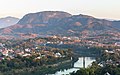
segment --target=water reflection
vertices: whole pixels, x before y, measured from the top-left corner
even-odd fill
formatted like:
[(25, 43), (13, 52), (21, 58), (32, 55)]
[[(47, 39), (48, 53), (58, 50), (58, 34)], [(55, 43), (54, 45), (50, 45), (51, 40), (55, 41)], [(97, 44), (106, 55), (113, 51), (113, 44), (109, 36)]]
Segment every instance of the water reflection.
[(91, 65), (92, 62), (95, 61), (95, 58), (91, 57), (79, 57), (78, 61), (74, 63), (74, 64), (73, 68), (67, 69), (66, 71), (66, 69), (58, 71), (54, 74), (52, 75), (57, 75), (68, 74), (74, 71), (76, 72), (76, 71), (80, 69), (78, 68), (89, 67), (87, 66)]
[(82, 57), (79, 57), (79, 60), (78, 61), (74, 63), (74, 67), (76, 67), (83, 68), (84, 66), (84, 61), (82, 60), (85, 60), (85, 68), (89, 66), (89, 64), (90, 66), (92, 62), (95, 61), (95, 58), (91, 57), (84, 57), (86, 58)]

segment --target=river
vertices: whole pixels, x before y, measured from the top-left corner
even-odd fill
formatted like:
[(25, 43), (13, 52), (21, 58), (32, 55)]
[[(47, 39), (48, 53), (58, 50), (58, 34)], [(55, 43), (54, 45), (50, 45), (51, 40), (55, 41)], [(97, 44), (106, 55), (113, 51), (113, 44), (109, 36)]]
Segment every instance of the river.
[(79, 57), (77, 61), (74, 63), (72, 68), (62, 70), (58, 71), (54, 74), (48, 74), (51, 75), (61, 75), (66, 74), (64, 75), (71, 73), (71, 72), (79, 70), (79, 68), (81, 68), (85, 67), (85, 68), (89, 66), (89, 64), (90, 66), (92, 62), (96, 60), (95, 59), (94, 57)]

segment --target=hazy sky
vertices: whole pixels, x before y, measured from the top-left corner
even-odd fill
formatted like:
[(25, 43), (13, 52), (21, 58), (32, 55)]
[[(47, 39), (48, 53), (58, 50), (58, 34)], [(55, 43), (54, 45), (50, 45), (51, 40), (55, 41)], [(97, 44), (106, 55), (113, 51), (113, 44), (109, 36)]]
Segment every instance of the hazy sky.
[(29, 13), (31, 13), (43, 11), (64, 11), (68, 12), (72, 14), (85, 14), (90, 15), (96, 17), (102, 18), (119, 19), (120, 21), (120, 0), (0, 0), (0, 17), (12, 16), (21, 18), (22, 17), (26, 14)]

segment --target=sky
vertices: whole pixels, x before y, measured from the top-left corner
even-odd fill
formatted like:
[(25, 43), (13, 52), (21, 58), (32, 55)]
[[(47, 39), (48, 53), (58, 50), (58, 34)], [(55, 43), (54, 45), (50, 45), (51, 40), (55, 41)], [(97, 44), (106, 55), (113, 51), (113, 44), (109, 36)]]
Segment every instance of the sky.
[(38, 12), (45, 11), (64, 11), (70, 13), (74, 15), (82, 14), (89, 15), (99, 18), (112, 19), (120, 20), (120, 0), (0, 0), (0, 18), (3, 17), (11, 16), (15, 17), (22, 18), (25, 14)]

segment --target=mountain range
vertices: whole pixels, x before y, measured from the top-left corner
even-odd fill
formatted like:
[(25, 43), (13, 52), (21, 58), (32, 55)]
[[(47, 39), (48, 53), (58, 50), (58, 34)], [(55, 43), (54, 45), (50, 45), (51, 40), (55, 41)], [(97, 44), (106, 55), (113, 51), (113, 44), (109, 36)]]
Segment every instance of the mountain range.
[(4, 28), (15, 24), (19, 21), (19, 18), (14, 18), (16, 17), (7, 16), (9, 17), (1, 18), (0, 19), (0, 28)]
[(94, 35), (103, 34), (107, 32), (118, 32), (119, 34), (120, 30), (119, 31), (120, 27), (120, 21), (112, 21), (104, 19), (100, 19), (90, 16), (81, 14), (79, 15), (73, 15), (69, 13), (61, 11), (42, 11), (44, 12), (31, 13), (27, 14), (22, 18), (15, 24), (11, 26), (4, 28), (0, 29), (0, 35), (8, 35), (17, 37), (26, 35), (35, 36), (35, 37), (41, 35), (72, 35), (76, 36), (81, 35), (87, 35), (89, 36)]

